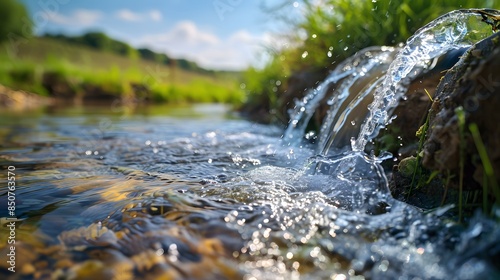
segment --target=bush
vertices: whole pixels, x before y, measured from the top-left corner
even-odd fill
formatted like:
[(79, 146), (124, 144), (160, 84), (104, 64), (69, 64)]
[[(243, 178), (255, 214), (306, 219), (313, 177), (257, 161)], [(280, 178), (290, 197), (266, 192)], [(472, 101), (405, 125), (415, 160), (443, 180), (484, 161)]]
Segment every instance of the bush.
[(31, 67), (21, 67), (10, 70), (9, 75), (10, 75), (10, 79), (13, 83), (20, 84), (34, 84), (36, 81), (36, 77), (35, 68)]
[(33, 24), (29, 17), (26, 8), (22, 4), (15, 0), (2, 0), (0, 3), (0, 18), (2, 19), (2, 23), (0, 25), (0, 42), (6, 41), (11, 39), (15, 40), (19, 38), (26, 38), (32, 36), (32, 30)]

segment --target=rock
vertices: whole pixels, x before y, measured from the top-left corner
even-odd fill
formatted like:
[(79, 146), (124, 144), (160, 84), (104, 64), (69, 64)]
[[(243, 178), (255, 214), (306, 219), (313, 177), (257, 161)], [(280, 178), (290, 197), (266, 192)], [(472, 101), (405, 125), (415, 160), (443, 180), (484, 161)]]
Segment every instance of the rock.
[[(456, 188), (460, 172), (459, 162), (463, 155), (465, 167), (463, 171), (464, 179), (464, 188), (469, 190), (480, 189), (483, 183), (483, 176), (484, 166), (477, 151), (476, 145), (469, 129), (469, 124), (477, 124), (479, 132), (493, 167), (497, 183), (500, 179), (500, 128), (498, 124), (500, 120), (500, 76), (497, 71), (500, 67), (500, 33), (497, 33), (471, 47), (456, 65), (448, 71), (438, 86), (434, 103), (430, 112), (430, 122), (424, 147), (423, 166), (431, 170), (437, 170), (445, 174), (449, 172), (456, 175), (452, 180)], [(465, 120), (465, 125), (460, 125), (456, 110), (459, 106), (463, 108)], [(462, 148), (460, 140), (462, 135), (465, 140)]]
[[(407, 94), (407, 99), (401, 102), (395, 110), (397, 117), (389, 127), (376, 139), (383, 148), (388, 148), (393, 154), (396, 150), (401, 161), (419, 153), (418, 149), (419, 139), (415, 134), (419, 126), (424, 124), (428, 114), (429, 121), (423, 148), (420, 154), (422, 158), (416, 174), (411, 176), (400, 168), (401, 164), (393, 169), (390, 182), (391, 193), (394, 197), (416, 206), (428, 209), (437, 207), (445, 203), (458, 203), (460, 170), (460, 160), (463, 155), (464, 162), (463, 179), (464, 203), (480, 203), (480, 201), (466, 198), (468, 194), (476, 194), (482, 190), (484, 166), (477, 151), (476, 145), (469, 129), (469, 125), (474, 123), (478, 126), (480, 134), (493, 167), (496, 181), (500, 180), (500, 129), (498, 125), (500, 118), (498, 110), (500, 106), (500, 77), (496, 72), (500, 65), (499, 33), (497, 33), (471, 47), (455, 65), (441, 78), (437, 87), (433, 86), (442, 69), (422, 79), (413, 81)], [(460, 124), (456, 108), (463, 108), (464, 123)], [(426, 95), (424, 89), (434, 96), (432, 104)], [(396, 144), (391, 146), (389, 139), (394, 142), (395, 134), (400, 137)]]

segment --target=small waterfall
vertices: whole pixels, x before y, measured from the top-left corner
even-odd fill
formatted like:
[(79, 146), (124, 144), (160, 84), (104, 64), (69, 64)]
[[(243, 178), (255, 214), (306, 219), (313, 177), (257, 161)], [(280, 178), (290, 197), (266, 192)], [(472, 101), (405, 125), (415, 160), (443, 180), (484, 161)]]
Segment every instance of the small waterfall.
[[(422, 68), (426, 68), (432, 59), (440, 56), (451, 50), (469, 47), (492, 34), (492, 28), (487, 24), (493, 24), (485, 19), (484, 10), (469, 9), (452, 11), (440, 17), (421, 28), (412, 36), (408, 39), (404, 47), (396, 56), (389, 68), (381, 86), (375, 93), (374, 100), (369, 107), (370, 115), (363, 123), (357, 139), (352, 141), (352, 151), (364, 151), (367, 143), (377, 135), (380, 129), (389, 123), (392, 111), (406, 92), (404, 80), (413, 77), (419, 73)], [(489, 14), (500, 15), (497, 10), (487, 10)]]
[(329, 102), (333, 108), (341, 108), (338, 104), (342, 104), (349, 96), (349, 92), (355, 82), (370, 74), (375, 67), (387, 61), (394, 48), (388, 47), (369, 47), (358, 52), (354, 55), (337, 66), (320, 85), (310, 91), (301, 99), (296, 101), (295, 107), (290, 113), (290, 122), (284, 134), (284, 139), (286, 144), (290, 145), (299, 143), (303, 138), (305, 131), (307, 125), (321, 101), (322, 101), (331, 85), (337, 83), (342, 80), (336, 89), (332, 98)]
[[(360, 105), (361, 101), (366, 104), (366, 98), (373, 98), (373, 102), (367, 107), (369, 111), (366, 117), (357, 122), (356, 128), (360, 127), (357, 137), (350, 142), (352, 151), (364, 151), (366, 144), (376, 136), (379, 130), (390, 122), (392, 111), (406, 92), (406, 87), (410, 80), (430, 67), (432, 60), (454, 49), (468, 48), (473, 44), (492, 34), (491, 28), (492, 22), (488, 20), (485, 14), (496, 15), (500, 14), (497, 10), (464, 9), (451, 12), (440, 17), (421, 28), (411, 37), (407, 41), (402, 50), (390, 47), (370, 47), (360, 51), (340, 64), (315, 89), (311, 90), (301, 99), (296, 101), (294, 109), (290, 111), (290, 121), (283, 137), (286, 144), (291, 145), (299, 143), (303, 138), (307, 124), (332, 84), (337, 83), (332, 96), (328, 102), (331, 106), (321, 128), (318, 150), (320, 155), (327, 155), (331, 147), (342, 149), (345, 145), (345, 137), (336, 144), (336, 138), (345, 125), (350, 125), (349, 114), (353, 119), (353, 109)], [(360, 89), (355, 86), (360, 84), (366, 85)]]
[(359, 126), (368, 113), (367, 108), (367, 102), (374, 100), (369, 96), (378, 85), (379, 87), (381, 80), (393, 59), (397, 49), (390, 47), (371, 47), (360, 51), (368, 60), (363, 67), (358, 67), (356, 73), (342, 80), (340, 84), (335, 88), (332, 97), (328, 102), (330, 106), (322, 126), (320, 136), (318, 148), (319, 154), (326, 156), (329, 152), (330, 147), (334, 146), (338, 149), (346, 148), (352, 136), (353, 126)]
[[(297, 103), (284, 137), (291, 144), (296, 143), (302, 139), (307, 124), (332, 83), (338, 83), (329, 102), (330, 108), (321, 128), (317, 156), (310, 159), (303, 174), (325, 175), (329, 178), (320, 183), (307, 183), (313, 189), (321, 189), (330, 197), (339, 199), (346, 208), (353, 211), (367, 211), (382, 202), (392, 201), (386, 178), (380, 163), (385, 157), (365, 154), (366, 145), (378, 134), (380, 129), (390, 123), (392, 111), (404, 95), (411, 80), (424, 71), (432, 67), (432, 61), (451, 50), (467, 48), (492, 34), (491, 21), (484, 15), (485, 11), (491, 15), (500, 15), (499, 11), (469, 9), (453, 11), (440, 17), (418, 30), (401, 49), (386, 47), (375, 47), (364, 49), (337, 67), (329, 77)], [(339, 198), (339, 189), (350, 189), (350, 194), (343, 198)], [(325, 184), (329, 184), (331, 190), (325, 191)]]

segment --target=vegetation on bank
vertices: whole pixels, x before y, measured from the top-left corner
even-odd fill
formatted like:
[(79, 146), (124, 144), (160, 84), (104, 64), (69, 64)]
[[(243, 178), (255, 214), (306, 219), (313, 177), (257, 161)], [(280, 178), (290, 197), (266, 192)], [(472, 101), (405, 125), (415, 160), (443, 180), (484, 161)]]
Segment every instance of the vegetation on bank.
[[(290, 30), (284, 34), (280, 34), (287, 43), (286, 47), (270, 50), (271, 59), (263, 69), (250, 68), (245, 74), (246, 89), (248, 93), (248, 106), (259, 104), (270, 104), (270, 111), (285, 112), (282, 108), (278, 108), (280, 101), (288, 90), (288, 81), (293, 74), (299, 72), (322, 72), (325, 76), (327, 71), (333, 69), (335, 65), (363, 48), (378, 45), (388, 45), (393, 46), (403, 42), (419, 28), (434, 19), (452, 10), (467, 8), (493, 8), (500, 9), (500, 1), (470, 0), (459, 1), (451, 0), (416, 0), (386, 1), (324, 0), (320, 1), (308, 0), (295, 1), (283, 0), (282, 4), (271, 8), (274, 17), (282, 20)], [(293, 3), (298, 3), (297, 8), (302, 16), (297, 17), (296, 13), (289, 13)], [(277, 116), (285, 120), (288, 116)], [(278, 87), (275, 81), (280, 81)]]
[(46, 96), (95, 100), (106, 100), (123, 99), (140, 101), (182, 103), (209, 102), (240, 104), (245, 100), (245, 94), (240, 88), (240, 72), (217, 71), (203, 69), (193, 62), (185, 59), (172, 58), (164, 54), (155, 52), (145, 48), (135, 49), (126, 43), (115, 40), (100, 32), (91, 32), (78, 36), (53, 35), (47, 34), (41, 37), (32, 37), (33, 24), (24, 6), (17, 0), (0, 1), (0, 15), (3, 19), (0, 32), (0, 84), (16, 90), (24, 90)]
[(117, 54), (132, 59), (140, 59), (154, 62), (163, 65), (180, 68), (187, 71), (191, 71), (201, 73), (217, 73), (217, 71), (202, 68), (194, 62), (183, 58), (173, 58), (164, 53), (159, 53), (146, 48), (140, 48), (136, 49), (124, 42), (116, 40), (107, 36), (105, 33), (93, 31), (77, 36), (69, 36), (62, 34), (46, 34), (41, 37), (57, 40), (67, 44), (84, 46), (105, 52)]
[(15, 89), (25, 90), (48, 96), (60, 96), (70, 98), (91, 96), (95, 99), (126, 98), (130, 97), (147, 99), (151, 101), (184, 103), (191, 102), (216, 102), (236, 104), (241, 104), (244, 99), (244, 94), (239, 87), (239, 73), (231, 72), (223, 72), (201, 73), (183, 69), (175, 65), (167, 65), (148, 60), (138, 58), (134, 59), (110, 52), (106, 52), (77, 44), (68, 44), (56, 39), (44, 38), (32, 38), (13, 44), (6, 42), (0, 46), (0, 83)]

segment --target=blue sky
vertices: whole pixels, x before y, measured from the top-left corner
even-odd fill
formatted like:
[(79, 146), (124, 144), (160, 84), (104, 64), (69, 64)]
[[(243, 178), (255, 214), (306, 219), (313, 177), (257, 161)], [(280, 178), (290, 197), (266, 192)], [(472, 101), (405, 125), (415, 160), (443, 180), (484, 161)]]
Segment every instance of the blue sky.
[[(94, 0), (20, 0), (26, 5), (35, 24), (37, 34), (48, 32), (55, 33), (78, 34), (88, 31), (103, 31), (111, 37), (127, 42), (136, 47), (148, 47), (156, 51), (164, 52), (173, 57), (183, 57), (195, 61), (201, 66), (214, 69), (242, 69), (250, 65), (255, 65), (260, 59), (263, 47), (277, 42), (272, 33), (278, 31), (279, 27), (274, 15), (264, 12), (262, 6), (264, 1), (258, 0), (119, 0), (114, 1)], [(284, 2), (283, 0), (265, 1), (266, 6)], [(293, 1), (289, 5), (293, 10)]]

